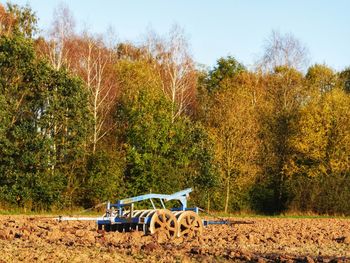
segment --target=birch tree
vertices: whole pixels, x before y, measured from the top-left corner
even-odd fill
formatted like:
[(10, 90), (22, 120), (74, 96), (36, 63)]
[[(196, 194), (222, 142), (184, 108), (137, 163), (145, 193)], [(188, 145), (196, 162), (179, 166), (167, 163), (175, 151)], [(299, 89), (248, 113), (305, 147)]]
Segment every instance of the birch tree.
[(48, 40), (43, 42), (40, 46), (39, 50), (44, 56), (48, 58), (50, 63), (56, 70), (60, 69), (63, 65), (69, 68), (71, 51), (70, 43), (74, 35), (75, 23), (74, 18), (71, 12), (67, 6), (61, 3), (54, 11), (54, 19), (52, 23), (51, 27), (48, 33)]
[(291, 33), (283, 34), (278, 31), (273, 30), (270, 35), (265, 41), (264, 48), (264, 53), (260, 59), (257, 64), (259, 68), (268, 71), (272, 72), (275, 68), (279, 66), (283, 66), (296, 69), (297, 70), (304, 70), (308, 66), (309, 60), (309, 52), (306, 46), (298, 39)]
[(72, 70), (78, 74), (84, 81), (88, 90), (90, 110), (92, 114), (93, 118), (92, 136), (91, 140), (92, 148), (92, 152), (95, 153), (97, 148), (98, 142), (106, 136), (114, 127), (113, 123), (111, 123), (111, 109), (114, 104), (117, 93), (115, 74), (113, 69), (114, 63), (114, 56), (113, 51), (107, 48), (102, 37), (94, 37), (85, 32), (83, 36), (75, 41), (76, 59), (71, 64)]
[(172, 116), (172, 121), (185, 113), (191, 113), (191, 107), (193, 107), (195, 98), (197, 79), (194, 63), (189, 51), (189, 45), (184, 35), (183, 31), (180, 27), (175, 25), (169, 32), (168, 37), (164, 38), (160, 37), (153, 33), (149, 34), (147, 44), (151, 56), (157, 60), (158, 70), (162, 80), (162, 89), (165, 95), (171, 100)]

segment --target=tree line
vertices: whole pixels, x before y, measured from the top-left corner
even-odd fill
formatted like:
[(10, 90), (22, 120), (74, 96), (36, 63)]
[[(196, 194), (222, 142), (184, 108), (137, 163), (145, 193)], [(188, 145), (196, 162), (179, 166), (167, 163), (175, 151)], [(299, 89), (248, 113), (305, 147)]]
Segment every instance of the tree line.
[(188, 43), (181, 28), (175, 25), (165, 37), (151, 31), (141, 44), (115, 41), (113, 34), (96, 35), (86, 30), (76, 33), (74, 19), (67, 7), (57, 7), (50, 32), (44, 36), (39, 34), (36, 17), (30, 8), (8, 4), (0, 8), (0, 207), (7, 209), (18, 207), (30, 210), (54, 210), (81, 207), (90, 207), (104, 201), (150, 192), (169, 193), (188, 187), (195, 189), (190, 202), (209, 210), (238, 211), (254, 211), (260, 213), (276, 213), (291, 211), (350, 215), (350, 68), (337, 72), (324, 64), (317, 64), (307, 67), (307, 50), (300, 41), (290, 34), (272, 33), (265, 46), (264, 53), (253, 69), (249, 69), (232, 56), (220, 58), (212, 69), (197, 66), (191, 55)]

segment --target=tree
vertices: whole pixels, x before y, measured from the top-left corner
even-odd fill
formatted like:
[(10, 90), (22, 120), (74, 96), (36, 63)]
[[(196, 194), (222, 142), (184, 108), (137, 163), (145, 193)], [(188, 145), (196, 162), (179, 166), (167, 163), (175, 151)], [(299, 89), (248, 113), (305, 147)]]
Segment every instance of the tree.
[(71, 45), (71, 41), (74, 37), (75, 34), (74, 31), (75, 24), (73, 16), (71, 12), (67, 6), (61, 3), (54, 11), (54, 19), (50, 30), (49, 31), (49, 37), (48, 41), (41, 39), (41, 41), (38, 41), (38, 45), (37, 49), (40, 54), (48, 59), (51, 65), (57, 70), (64, 66), (69, 69), (70, 65), (70, 57), (72, 56)]
[(18, 5), (7, 3), (6, 8), (0, 4), (0, 35), (9, 36), (15, 34), (20, 34), (26, 37), (31, 38), (36, 31), (37, 33), (36, 21), (37, 23), (37, 18), (29, 7), (19, 7)]
[(152, 58), (150, 58), (149, 51), (146, 47), (142, 47), (136, 46), (131, 43), (126, 42), (124, 43), (119, 43), (116, 48), (117, 58), (121, 60), (139, 61), (144, 60), (144, 61), (151, 60), (152, 62)]
[(277, 67), (274, 72), (265, 75), (263, 80), (264, 92), (262, 103), (258, 104), (258, 118), (260, 122), (259, 136), (261, 140), (259, 158), (259, 164), (261, 171), (257, 178), (255, 187), (252, 192), (252, 201), (253, 208), (261, 212), (277, 213), (287, 208), (288, 192), (286, 189), (286, 184), (288, 177), (285, 167), (292, 152), (291, 151), (290, 139), (295, 132), (292, 125), (298, 114), (298, 110), (303, 98), (303, 78), (301, 73), (291, 68), (281, 67)]
[(283, 66), (296, 69), (297, 70), (304, 70), (308, 63), (308, 51), (306, 47), (296, 38), (291, 34), (282, 34), (277, 31), (272, 31), (271, 35), (267, 39), (264, 48), (264, 53), (262, 57), (258, 63), (258, 68), (268, 71), (273, 72), (275, 68), (279, 66)]
[(64, 5), (60, 5), (55, 11), (52, 27), (49, 33), (49, 40), (41, 39), (37, 40), (37, 49), (42, 56), (48, 59), (54, 68), (59, 69), (64, 66), (83, 80), (88, 91), (89, 97), (89, 105), (90, 111), (93, 117), (93, 121), (91, 124), (91, 137), (90, 139), (92, 155), (98, 150), (98, 144), (109, 135), (115, 128), (113, 121), (111, 110), (114, 105), (117, 92), (115, 72), (113, 68), (117, 58), (117, 54), (113, 50), (114, 43), (108, 43), (106, 36), (99, 36), (95, 37), (86, 30), (80, 35), (76, 34), (74, 30), (75, 25), (73, 16), (68, 8)]
[[(129, 186), (130, 194), (138, 194), (150, 191), (170, 193), (177, 189), (181, 189), (185, 187), (192, 187), (194, 182), (202, 182), (205, 176), (209, 182), (214, 170), (210, 168), (210, 149), (205, 132), (199, 125), (194, 125), (187, 117), (182, 116), (173, 121), (172, 117), (171, 104), (160, 88), (162, 84), (157, 71), (146, 62), (138, 61), (139, 62), (119, 61), (118, 66), (119, 79), (123, 91), (117, 111), (117, 119), (120, 129), (119, 139), (125, 151), (126, 161), (125, 179)], [(206, 189), (211, 186), (207, 181)]]
[(125, 165), (124, 156), (119, 152), (107, 150), (101, 150), (101, 149), (93, 154), (89, 154), (86, 158), (86, 165), (80, 175), (79, 173), (79, 189), (77, 189), (74, 201), (74, 204), (84, 206), (82, 207), (90, 208), (107, 200), (115, 200), (118, 198), (127, 197), (126, 193), (127, 191), (126, 184), (123, 180), (123, 176)]
[[(322, 78), (315, 83), (314, 78), (307, 78), (308, 85), (315, 87), (307, 93), (307, 100), (301, 107), (299, 115), (293, 125), (296, 132), (290, 139), (293, 155), (291, 155), (287, 170), (290, 175), (290, 189), (292, 193), (291, 207), (298, 210), (307, 211), (313, 210), (314, 212), (325, 213), (348, 213), (350, 207), (347, 202), (343, 202), (349, 198), (350, 180), (350, 168), (348, 158), (350, 150), (349, 136), (350, 132), (349, 118), (350, 118), (348, 107), (350, 97), (344, 92), (334, 80), (335, 74), (327, 74), (322, 72), (317, 79)], [(332, 89), (324, 88), (326, 83), (326, 87), (329, 87), (329, 82), (322, 81), (328, 76), (332, 79)]]
[(89, 97), (89, 106), (93, 119), (91, 126), (91, 136), (90, 141), (92, 154), (96, 153), (99, 143), (109, 135), (115, 128), (113, 121), (111, 110), (114, 105), (117, 92), (115, 72), (113, 68), (117, 58), (112, 46), (114, 43), (107, 46), (107, 39), (103, 36), (93, 36), (86, 29), (81, 35), (76, 34), (74, 30), (75, 24), (73, 16), (68, 8), (64, 5), (60, 5), (54, 12), (54, 19), (49, 33), (49, 37), (48, 41), (42, 38), (37, 41), (37, 47), (38, 51), (43, 57), (47, 58), (55, 69), (59, 69), (64, 66), (83, 80), (88, 91)]
[[(224, 212), (228, 212), (232, 195), (232, 186), (235, 185), (238, 189), (243, 187), (252, 182), (256, 171), (255, 162), (257, 150), (257, 123), (254, 115), (255, 105), (250, 103), (251, 95), (245, 86), (239, 86), (234, 78), (223, 80), (218, 88), (217, 86), (218, 91), (212, 97), (213, 102), (206, 113), (208, 126), (211, 135), (215, 143), (215, 160), (218, 166), (225, 191), (224, 208)], [(237, 209), (243, 208), (236, 194), (234, 207)]]
[(164, 93), (171, 101), (172, 118), (173, 122), (178, 117), (185, 113), (190, 114), (193, 110), (195, 102), (197, 79), (193, 60), (190, 55), (188, 48), (188, 43), (181, 28), (175, 25), (170, 31), (167, 38), (162, 39), (155, 34), (149, 34), (149, 38), (146, 44), (150, 54), (157, 62), (157, 68), (162, 81), (162, 89)]
[(210, 108), (213, 106), (214, 100), (213, 98), (217, 92), (221, 92), (225, 89), (232, 87), (232, 82), (234, 82), (239, 76), (243, 76), (242, 72), (247, 72), (244, 66), (240, 63), (234, 58), (230, 56), (223, 58), (223, 57), (217, 60), (216, 64), (212, 70), (203, 69), (197, 73), (198, 75), (197, 97), (198, 105), (195, 117), (206, 123), (206, 115)]
[(309, 68), (307, 73), (306, 75), (306, 79), (308, 83), (309, 88), (313, 90), (318, 93), (326, 92), (332, 90), (338, 84), (338, 80), (337, 76), (333, 70), (325, 65), (323, 65), (315, 64)]
[(350, 93), (350, 68), (348, 68), (346, 69), (341, 72), (340, 71), (339, 77), (342, 83), (343, 89), (348, 93)]
[(221, 87), (220, 85), (223, 80), (227, 79), (231, 79), (241, 72), (245, 71), (246, 69), (243, 64), (239, 63), (234, 57), (230, 56), (229, 56), (225, 58), (223, 58), (223, 57), (217, 60), (217, 64), (213, 69), (209, 71), (208, 75), (205, 80), (205, 83), (209, 92), (215, 91), (217, 88)]
[(91, 36), (86, 32), (83, 37), (75, 38), (74, 43), (75, 59), (70, 60), (71, 70), (74, 72), (84, 80), (89, 96), (89, 105), (90, 111), (93, 117), (91, 142), (92, 146), (92, 153), (95, 154), (99, 142), (112, 131), (116, 127), (113, 123), (111, 110), (114, 106), (117, 94), (117, 84), (116, 75), (114, 71), (114, 65), (116, 61), (113, 50), (111, 50), (105, 45), (102, 37), (98, 38)]
[(1, 199), (8, 203), (35, 209), (49, 209), (54, 203), (58, 204), (66, 189), (72, 186), (71, 182), (79, 165), (84, 146), (84, 140), (87, 132), (85, 122), (89, 117), (86, 106), (86, 97), (80, 81), (72, 77), (64, 70), (57, 71), (53, 69), (44, 62), (36, 57), (33, 46), (33, 42), (22, 34), (9, 36), (0, 36), (0, 89), (3, 96), (1, 101), (2, 123), (1, 149), (0, 174), (1, 187), (0, 191)]

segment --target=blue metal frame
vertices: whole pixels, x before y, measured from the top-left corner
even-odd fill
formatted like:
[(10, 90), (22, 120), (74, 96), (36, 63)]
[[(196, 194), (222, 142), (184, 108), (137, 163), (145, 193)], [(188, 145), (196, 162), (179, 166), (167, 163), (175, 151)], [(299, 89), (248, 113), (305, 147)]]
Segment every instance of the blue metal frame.
[(157, 199), (161, 200), (161, 204), (164, 201), (178, 200), (182, 203), (181, 204), (184, 211), (187, 207), (187, 199), (189, 195), (189, 193), (193, 191), (192, 190), (191, 188), (187, 188), (187, 189), (180, 191), (170, 195), (160, 194), (156, 194), (152, 193), (138, 196), (124, 199), (120, 200), (118, 200), (116, 204), (110, 204), (111, 207), (121, 208), (125, 206), (128, 206), (134, 203), (147, 200)]
[(123, 217), (116, 217), (111, 219), (113, 220), (105, 219), (97, 220), (97, 224), (100, 225), (117, 224), (147, 224), (150, 222), (151, 218), (149, 217), (145, 217), (143, 222), (140, 222), (140, 218), (138, 217), (127, 218)]

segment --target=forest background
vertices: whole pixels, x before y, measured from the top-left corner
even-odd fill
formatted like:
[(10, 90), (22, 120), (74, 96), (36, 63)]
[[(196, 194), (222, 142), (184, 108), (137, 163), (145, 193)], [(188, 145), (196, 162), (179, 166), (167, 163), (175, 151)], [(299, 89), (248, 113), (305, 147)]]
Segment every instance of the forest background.
[(209, 210), (222, 210), (226, 212), (252, 211), (257, 213), (308, 212), (323, 214), (350, 214), (350, 68), (337, 72), (324, 64), (308, 65), (308, 52), (304, 45), (292, 35), (273, 31), (266, 41), (263, 53), (254, 68), (249, 69), (232, 56), (218, 58), (216, 66), (208, 70), (197, 65), (189, 52), (189, 44), (181, 27), (175, 25), (165, 37), (150, 31), (143, 43), (116, 42), (111, 34), (97, 35), (85, 30), (79, 33), (75, 31), (73, 17), (68, 8), (62, 6), (57, 9), (50, 32), (44, 36), (38, 34), (37, 19), (30, 8), (9, 4), (0, 7), (0, 208), (5, 209), (21, 208), (34, 211), (42, 211), (90, 207), (107, 200), (151, 192), (169, 193), (189, 187), (195, 189), (190, 201)]

